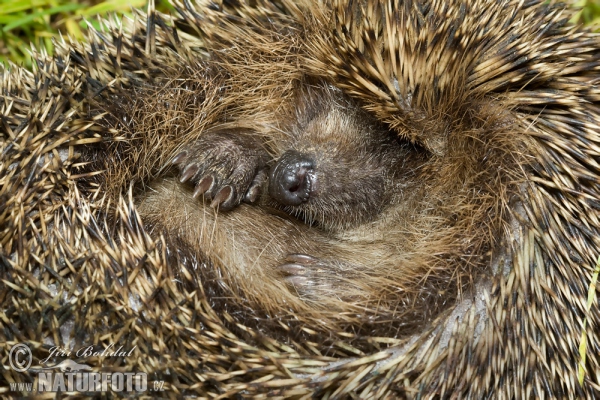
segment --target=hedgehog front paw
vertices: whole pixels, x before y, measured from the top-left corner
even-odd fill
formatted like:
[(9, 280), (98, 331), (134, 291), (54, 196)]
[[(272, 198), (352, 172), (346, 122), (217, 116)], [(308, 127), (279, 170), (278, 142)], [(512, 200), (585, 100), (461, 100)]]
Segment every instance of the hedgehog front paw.
[(182, 183), (190, 181), (195, 184), (194, 198), (203, 195), (205, 199), (211, 200), (211, 207), (218, 207), (222, 210), (229, 210), (238, 205), (243, 201), (251, 203), (256, 201), (267, 178), (266, 164), (268, 157), (266, 150), (254, 139), (242, 131), (218, 131), (207, 133), (188, 148), (176, 155), (172, 162), (180, 168), (180, 179)]

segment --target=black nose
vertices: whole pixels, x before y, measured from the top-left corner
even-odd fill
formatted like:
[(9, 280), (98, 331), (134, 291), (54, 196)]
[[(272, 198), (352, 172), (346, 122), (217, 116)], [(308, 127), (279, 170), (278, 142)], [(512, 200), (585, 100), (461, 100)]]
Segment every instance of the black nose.
[(306, 155), (293, 150), (284, 153), (275, 166), (271, 169), (269, 183), (269, 192), (272, 198), (273, 198), (282, 204), (296, 206), (309, 199), (311, 192), (311, 188), (314, 183), (314, 161)]

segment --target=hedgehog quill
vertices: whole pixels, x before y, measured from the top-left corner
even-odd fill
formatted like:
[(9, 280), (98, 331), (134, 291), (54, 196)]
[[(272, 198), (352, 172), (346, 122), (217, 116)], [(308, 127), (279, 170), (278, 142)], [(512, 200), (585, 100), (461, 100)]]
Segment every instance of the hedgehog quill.
[[(33, 73), (15, 66), (3, 71), (0, 86), (0, 246), (3, 358), (14, 343), (27, 343), (36, 361), (48, 358), (48, 349), (117, 345), (134, 350), (131, 357), (87, 357), (83, 363), (96, 370), (144, 372), (165, 383), (166, 396), (257, 397), (277, 396), (447, 398), (592, 398), (600, 393), (599, 298), (587, 304), (600, 247), (600, 36), (568, 22), (573, 13), (562, 5), (537, 1), (334, 1), (326, 4), (314, 1), (175, 3), (178, 14), (170, 18), (152, 9), (132, 20), (108, 20), (83, 43), (58, 42), (54, 57), (36, 53)], [(32, 376), (4, 368), (1, 379), (6, 383), (30, 381)]]

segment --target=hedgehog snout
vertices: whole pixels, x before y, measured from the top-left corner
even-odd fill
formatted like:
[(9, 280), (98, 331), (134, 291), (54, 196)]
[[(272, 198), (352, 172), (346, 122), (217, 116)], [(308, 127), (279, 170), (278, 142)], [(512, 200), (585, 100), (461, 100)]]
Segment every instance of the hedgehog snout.
[(314, 172), (315, 162), (307, 155), (293, 150), (289, 150), (282, 155), (278, 161), (272, 168), (270, 172), (269, 187), (269, 192), (272, 198), (284, 205), (296, 206), (308, 200), (314, 191), (316, 180), (316, 176)]

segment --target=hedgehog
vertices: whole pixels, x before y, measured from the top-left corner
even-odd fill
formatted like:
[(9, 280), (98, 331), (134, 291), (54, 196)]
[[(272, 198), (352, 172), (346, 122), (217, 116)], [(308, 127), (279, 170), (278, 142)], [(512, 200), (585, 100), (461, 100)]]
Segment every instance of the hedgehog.
[[(46, 359), (52, 345), (72, 349), (92, 344), (102, 349), (116, 343), (133, 349), (131, 357), (77, 359), (97, 371), (145, 371), (151, 380), (164, 382), (167, 396), (260, 397), (277, 396), (473, 398), (594, 397), (600, 392), (597, 283), (600, 243), (598, 213), (600, 143), (598, 35), (568, 22), (574, 13), (563, 5), (543, 2), (341, 0), (261, 2), (175, 3), (177, 16), (137, 12), (134, 20), (108, 20), (83, 43), (60, 40), (54, 56), (34, 52), (34, 72), (14, 66), (2, 72), (0, 88), (0, 198), (5, 207), (0, 217), (3, 362), (15, 343), (27, 343), (36, 362)], [(5, 383), (33, 381), (34, 375), (4, 369), (1, 378)], [(224, 175), (236, 171), (241, 179), (225, 182)]]
[[(335, 88), (308, 86), (293, 102), (294, 115), (284, 119), (290, 126), (278, 128), (282, 137), (260, 137), (256, 131), (225, 130), (208, 131), (189, 147), (176, 156), (173, 162), (181, 167), (181, 182), (194, 181), (194, 192), (189, 199), (201, 196), (214, 208), (218, 206), (219, 212), (211, 222), (212, 212), (204, 210), (194, 201), (187, 205), (185, 193), (174, 196), (178, 189), (162, 181), (143, 195), (138, 209), (147, 223), (169, 227), (180, 236), (188, 236), (188, 243), (199, 243), (208, 257), (220, 259), (223, 265), (235, 269), (229, 273), (248, 281), (260, 274), (290, 283), (297, 293), (322, 309), (331, 298), (344, 300), (342, 305), (329, 304), (328, 308), (345, 309), (349, 298), (373, 298), (381, 303), (382, 273), (389, 275), (403, 263), (402, 252), (395, 250), (405, 239), (396, 235), (388, 241), (383, 234), (399, 227), (399, 213), (406, 213), (406, 187), (416, 192), (417, 170), (423, 156), (411, 146), (398, 140), (395, 135), (381, 127), (352, 100), (344, 97)], [(258, 202), (261, 210), (236, 211), (223, 215), (243, 201), (250, 204)], [(382, 261), (374, 264), (370, 257), (362, 259), (355, 250), (362, 247), (370, 254), (380, 254)], [(257, 237), (251, 233), (256, 226), (266, 226), (271, 234)], [(261, 285), (257, 298), (277, 286), (277, 281)], [(278, 209), (301, 219), (301, 225), (273, 210)], [(414, 274), (406, 263), (401, 275), (412, 278)], [(269, 161), (268, 146), (275, 149), (278, 159)], [(389, 279), (389, 285), (400, 285), (400, 276)], [(267, 299), (286, 297), (278, 290)], [(265, 183), (269, 192), (258, 201), (260, 190), (266, 192)], [(303, 254), (310, 250), (321, 254)], [(364, 288), (372, 285), (371, 293)], [(215, 240), (218, 231), (224, 232)], [(251, 213), (243, 219), (243, 213)]]

